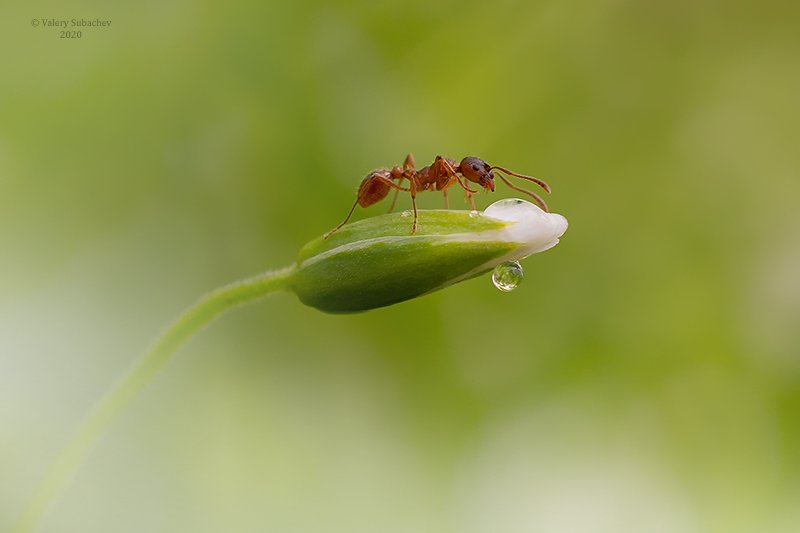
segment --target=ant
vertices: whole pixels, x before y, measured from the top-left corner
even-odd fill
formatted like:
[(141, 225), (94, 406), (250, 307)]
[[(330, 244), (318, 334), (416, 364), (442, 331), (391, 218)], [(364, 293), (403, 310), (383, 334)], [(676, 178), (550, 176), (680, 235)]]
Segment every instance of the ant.
[[(390, 169), (383, 168), (372, 171), (364, 178), (359, 188), (357, 198), (344, 221), (323, 236), (325, 240), (348, 222), (357, 205), (368, 207), (384, 199), (393, 188), (395, 193), (389, 212), (393, 210), (400, 191), (411, 193), (413, 212), (412, 235), (416, 232), (417, 220), (416, 193), (431, 190), (442, 191), (446, 208), (448, 208), (448, 198), (447, 189), (457, 183), (465, 192), (466, 199), (470, 202), (471, 208), (475, 211), (475, 203), (472, 195), (477, 192), (469, 188), (465, 181), (476, 183), (487, 191), (495, 191), (494, 170), (535, 183), (550, 194), (550, 187), (540, 179), (515, 173), (499, 166), (491, 166), (479, 158), (470, 156), (466, 157), (458, 164), (453, 160), (437, 156), (432, 164), (421, 169), (416, 170), (413, 155), (408, 153), (401, 168), (397, 166)], [(497, 173), (501, 180), (511, 188), (530, 196), (545, 212), (549, 208), (541, 197), (532, 192), (514, 185), (504, 175)], [(409, 188), (399, 185), (404, 179), (409, 181)]]

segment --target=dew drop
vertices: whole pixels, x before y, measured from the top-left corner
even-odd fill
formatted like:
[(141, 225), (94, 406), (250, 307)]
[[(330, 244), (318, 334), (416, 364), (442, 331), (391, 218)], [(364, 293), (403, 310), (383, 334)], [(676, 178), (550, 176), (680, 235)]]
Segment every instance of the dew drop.
[(516, 261), (509, 261), (496, 266), (492, 274), (492, 282), (497, 289), (503, 292), (508, 292), (512, 291), (522, 282), (524, 275), (523, 267)]
[(410, 210), (406, 210), (401, 212), (401, 216), (404, 217), (409, 217), (412, 215), (412, 211)]
[(479, 212), (475, 210), (471, 210), (473, 211), (470, 211), (469, 216), (471, 218), (478, 218), (481, 216)]

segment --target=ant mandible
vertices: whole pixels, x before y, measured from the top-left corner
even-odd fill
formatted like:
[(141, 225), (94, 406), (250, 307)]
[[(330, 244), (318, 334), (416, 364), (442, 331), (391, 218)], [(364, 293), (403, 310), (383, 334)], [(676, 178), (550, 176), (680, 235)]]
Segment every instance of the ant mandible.
[[(408, 154), (401, 168), (397, 166), (390, 169), (378, 169), (371, 172), (364, 178), (359, 188), (357, 198), (344, 221), (323, 236), (327, 239), (349, 221), (357, 205), (368, 207), (385, 198), (393, 188), (396, 192), (389, 211), (393, 210), (399, 191), (411, 193), (413, 211), (412, 234), (416, 232), (417, 222), (416, 193), (424, 191), (434, 190), (443, 192), (446, 208), (448, 208), (447, 188), (457, 183), (463, 189), (472, 209), (476, 210), (472, 195), (477, 192), (469, 188), (464, 180), (476, 183), (487, 191), (494, 191), (494, 170), (535, 183), (549, 193), (551, 188), (540, 179), (515, 173), (499, 166), (491, 166), (479, 158), (470, 156), (466, 157), (458, 164), (453, 160), (437, 156), (432, 164), (421, 169), (416, 169), (412, 154)], [(514, 185), (504, 175), (497, 173), (501, 180), (511, 188), (530, 196), (544, 211), (548, 211), (547, 205), (541, 197), (532, 192)], [(403, 187), (399, 184), (405, 179), (409, 181), (409, 188)]]

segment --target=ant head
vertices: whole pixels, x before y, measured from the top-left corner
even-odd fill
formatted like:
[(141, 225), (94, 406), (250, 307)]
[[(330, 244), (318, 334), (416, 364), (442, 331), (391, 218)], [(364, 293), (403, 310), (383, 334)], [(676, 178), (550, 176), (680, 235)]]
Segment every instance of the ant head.
[(458, 171), (468, 180), (475, 183), (488, 190), (494, 191), (494, 174), (491, 166), (484, 161), (476, 157), (469, 156), (464, 158), (459, 165)]

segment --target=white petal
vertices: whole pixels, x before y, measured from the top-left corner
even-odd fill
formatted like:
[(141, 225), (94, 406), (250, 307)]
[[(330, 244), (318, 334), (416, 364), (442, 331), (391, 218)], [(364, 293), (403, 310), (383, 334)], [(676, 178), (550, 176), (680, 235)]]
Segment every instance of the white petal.
[(492, 204), (483, 212), (483, 216), (515, 223), (502, 230), (509, 233), (501, 240), (524, 243), (522, 247), (514, 253), (517, 259), (523, 258), (529, 255), (546, 250), (556, 245), (567, 229), (568, 225), (567, 219), (559, 214), (546, 212), (532, 203), (518, 199), (504, 199)]
[(504, 199), (490, 205), (481, 215), (512, 223), (502, 229), (483, 232), (469, 236), (461, 235), (454, 236), (454, 239), (497, 241), (517, 243), (520, 245), (508, 253), (449, 281), (445, 287), (492, 269), (503, 262), (520, 260), (533, 254), (544, 251), (555, 246), (568, 227), (567, 219), (559, 214), (545, 212), (536, 205), (521, 199)]

